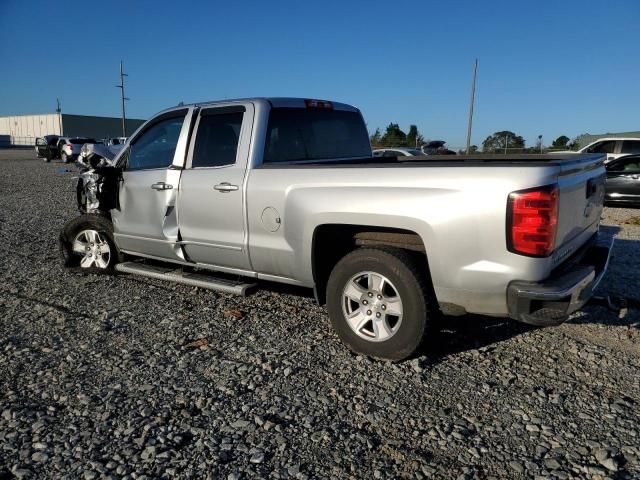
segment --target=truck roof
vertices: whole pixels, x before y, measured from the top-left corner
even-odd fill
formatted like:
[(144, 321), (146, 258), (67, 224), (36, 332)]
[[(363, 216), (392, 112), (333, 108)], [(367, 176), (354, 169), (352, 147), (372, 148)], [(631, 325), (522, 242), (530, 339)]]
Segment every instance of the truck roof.
[(243, 103), (250, 102), (267, 104), (272, 107), (283, 108), (306, 108), (306, 101), (311, 100), (322, 102), (329, 102), (335, 110), (359, 112), (359, 109), (351, 105), (334, 101), (309, 98), (295, 97), (249, 97), (245, 98), (228, 99), (199, 102), (174, 106), (161, 111), (155, 115), (181, 109), (195, 106), (200, 107), (206, 107), (220, 105), (226, 105), (236, 103)]

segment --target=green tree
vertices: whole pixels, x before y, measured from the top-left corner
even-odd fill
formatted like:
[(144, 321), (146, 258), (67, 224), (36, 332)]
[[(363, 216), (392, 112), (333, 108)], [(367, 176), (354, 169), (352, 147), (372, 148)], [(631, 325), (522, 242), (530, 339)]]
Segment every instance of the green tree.
[(510, 131), (499, 131), (487, 137), (482, 144), (484, 153), (500, 153), (505, 151), (512, 153), (517, 153), (521, 152), (525, 145), (525, 142), (522, 136), (519, 136)]
[(566, 149), (568, 146), (570, 140), (569, 137), (565, 136), (566, 135), (561, 135), (552, 142), (552, 148)]
[(374, 133), (370, 137), (370, 142), (372, 146), (376, 147), (381, 145), (381, 140), (382, 136), (379, 128), (377, 128)]
[(577, 138), (574, 138), (567, 146), (569, 150), (575, 151), (579, 150), (580, 146), (580, 145)]
[(407, 137), (406, 133), (401, 130), (398, 124), (394, 123), (390, 123), (387, 127), (385, 132), (381, 139), (381, 144), (385, 146), (407, 146)]
[(424, 137), (420, 134), (416, 125), (410, 125), (409, 130), (406, 141), (407, 146), (412, 147), (420, 147), (424, 142)]

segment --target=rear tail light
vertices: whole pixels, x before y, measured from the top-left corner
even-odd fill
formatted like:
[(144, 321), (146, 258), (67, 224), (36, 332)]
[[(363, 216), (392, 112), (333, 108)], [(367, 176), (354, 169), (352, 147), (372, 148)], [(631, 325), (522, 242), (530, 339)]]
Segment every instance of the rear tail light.
[(559, 191), (557, 185), (540, 187), (509, 193), (507, 211), (507, 247), (510, 252), (535, 257), (547, 257), (554, 251), (557, 228), (558, 214)]

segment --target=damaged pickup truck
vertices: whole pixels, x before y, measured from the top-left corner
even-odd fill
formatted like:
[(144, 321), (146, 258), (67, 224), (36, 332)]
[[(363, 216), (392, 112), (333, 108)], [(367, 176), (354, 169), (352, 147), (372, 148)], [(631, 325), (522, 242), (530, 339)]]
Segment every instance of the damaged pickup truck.
[(87, 272), (119, 271), (243, 295), (259, 279), (312, 288), (319, 303), (326, 303), (331, 323), (342, 340), (358, 353), (398, 361), (417, 351), (441, 312), (453, 314), (473, 313), (500, 316), (539, 325), (557, 325), (586, 303), (606, 268), (613, 239), (599, 229), (605, 182), (603, 155), (477, 155), (473, 156), (373, 157), (365, 124), (358, 108), (335, 102), (290, 98), (259, 98), (179, 106), (162, 112), (141, 126), (114, 160), (93, 158), (78, 182), (78, 199), (81, 215), (66, 223), (60, 237), (65, 266)]

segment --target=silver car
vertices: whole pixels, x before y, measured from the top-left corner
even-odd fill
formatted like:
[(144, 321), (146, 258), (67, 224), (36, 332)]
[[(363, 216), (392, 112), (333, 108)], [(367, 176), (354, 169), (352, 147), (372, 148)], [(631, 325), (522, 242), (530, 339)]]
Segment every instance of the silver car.
[(84, 137), (61, 137), (58, 143), (58, 147), (60, 152), (60, 157), (64, 163), (68, 163), (77, 159), (81, 152), (83, 145), (88, 144), (94, 144), (98, 143), (95, 139)]
[(373, 157), (392, 157), (415, 156), (420, 156), (425, 155), (421, 150), (416, 148), (396, 147), (389, 147), (387, 148), (373, 149)]

